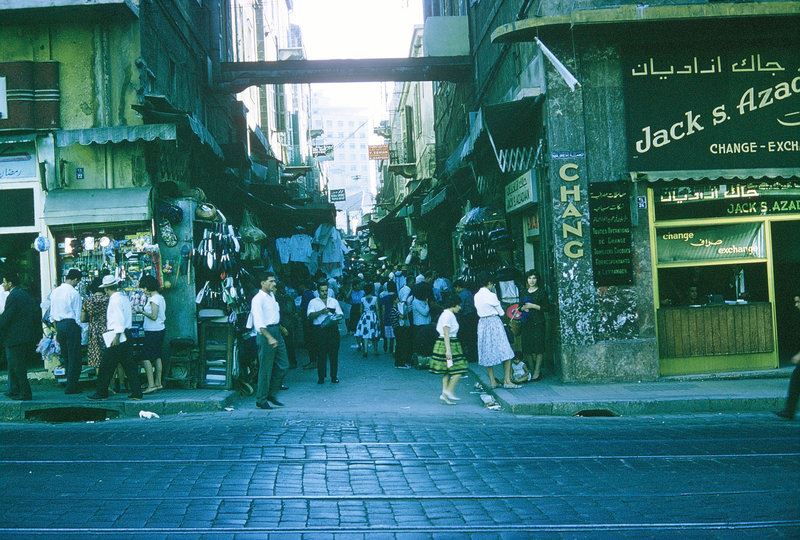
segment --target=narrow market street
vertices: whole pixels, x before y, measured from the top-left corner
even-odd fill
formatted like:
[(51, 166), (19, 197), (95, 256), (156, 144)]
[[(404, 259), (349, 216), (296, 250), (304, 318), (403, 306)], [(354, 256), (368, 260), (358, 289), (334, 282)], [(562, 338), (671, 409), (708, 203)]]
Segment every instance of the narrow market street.
[(438, 377), (421, 371), (394, 369), (388, 356), (360, 358), (347, 338), (342, 344), (341, 383), (317, 385), (314, 370), (293, 369), (281, 398), (287, 407), (270, 411), (256, 410), (250, 397), (239, 400), (232, 411), (167, 416), (157, 420), (123, 419), (97, 423), (65, 424), (17, 423), (0, 426), (0, 538), (266, 538), (383, 538), (673, 538), (679, 535), (690, 538), (793, 538), (800, 530), (800, 512), (797, 505), (800, 476), (800, 442), (798, 426), (764, 414), (633, 417), (629, 418), (529, 417), (485, 409), (471, 390), (475, 378), (464, 380), (459, 406), (440, 405), (437, 399)]

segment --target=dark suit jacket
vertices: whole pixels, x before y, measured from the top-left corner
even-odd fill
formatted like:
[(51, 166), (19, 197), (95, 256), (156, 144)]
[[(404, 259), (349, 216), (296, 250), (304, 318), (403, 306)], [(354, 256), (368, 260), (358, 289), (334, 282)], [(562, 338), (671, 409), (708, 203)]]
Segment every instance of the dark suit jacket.
[(27, 291), (20, 287), (15, 287), (10, 293), (6, 300), (5, 310), (0, 316), (0, 342), (7, 347), (30, 344), (35, 344), (41, 337), (40, 311), (35, 301)]

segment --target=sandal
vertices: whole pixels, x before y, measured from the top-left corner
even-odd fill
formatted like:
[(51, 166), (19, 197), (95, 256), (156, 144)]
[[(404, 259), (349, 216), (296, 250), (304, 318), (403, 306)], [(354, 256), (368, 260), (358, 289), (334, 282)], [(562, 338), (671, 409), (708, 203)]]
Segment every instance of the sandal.
[(521, 386), (517, 384), (511, 383), (504, 383), (503, 386), (503, 388), (508, 389), (516, 389), (521, 388)]

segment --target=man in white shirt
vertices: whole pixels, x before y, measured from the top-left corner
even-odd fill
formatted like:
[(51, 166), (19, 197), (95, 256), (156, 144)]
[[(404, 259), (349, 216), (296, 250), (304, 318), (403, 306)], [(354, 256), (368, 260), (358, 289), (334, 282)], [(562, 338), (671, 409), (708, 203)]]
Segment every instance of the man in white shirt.
[(259, 363), (259, 369), (256, 393), (256, 407), (263, 409), (272, 409), (274, 405), (282, 408), (283, 404), (276, 397), (289, 366), (287, 349), (282, 335), (287, 331), (280, 326), (280, 308), (275, 296), (277, 286), (276, 275), (272, 272), (265, 272), (259, 276), (260, 289), (251, 302), (251, 314), (253, 327), (256, 332), (256, 339)]
[(61, 350), (61, 359), (65, 369), (67, 381), (65, 394), (76, 394), (80, 393), (78, 386), (82, 365), (81, 342), (81, 328), (79, 324), (82, 306), (82, 299), (75, 288), (82, 278), (82, 272), (77, 269), (70, 269), (67, 273), (64, 283), (53, 290), (50, 296), (50, 321), (56, 324), (57, 340)]
[(331, 383), (339, 383), (338, 375), (338, 358), (340, 342), (339, 321), (343, 316), (343, 312), (339, 303), (336, 299), (329, 296), (329, 285), (322, 281), (317, 287), (319, 297), (312, 299), (308, 304), (307, 315), (311, 322), (316, 351), (318, 378), (318, 384), (323, 384), (326, 376), (327, 361), (330, 360), (330, 377)]
[(126, 374), (130, 394), (129, 398), (133, 400), (142, 400), (142, 392), (139, 379), (139, 369), (138, 364), (131, 353), (129, 332), (132, 327), (132, 309), (130, 301), (127, 296), (119, 290), (120, 281), (112, 275), (104, 276), (100, 286), (110, 298), (107, 310), (107, 332), (103, 334), (103, 339), (108, 340), (100, 364), (95, 394), (88, 396), (93, 400), (100, 400), (108, 398), (108, 392), (109, 384), (118, 364), (122, 364)]

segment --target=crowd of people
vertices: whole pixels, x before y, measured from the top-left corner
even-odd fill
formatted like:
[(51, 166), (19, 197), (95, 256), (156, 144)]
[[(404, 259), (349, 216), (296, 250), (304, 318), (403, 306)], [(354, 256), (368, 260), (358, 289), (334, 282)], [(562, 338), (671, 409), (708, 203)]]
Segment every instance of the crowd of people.
[[(455, 390), (470, 361), (486, 367), (490, 386), (516, 390), (523, 383), (541, 380), (543, 356), (546, 345), (546, 314), (552, 307), (540, 285), (541, 277), (534, 271), (528, 272), (518, 287), (511, 318), (506, 312), (508, 302), (498, 296), (498, 278), (488, 272), (479, 274), (474, 284), (432, 272), (412, 272), (406, 264), (391, 268), (376, 265), (359, 267), (337, 279), (320, 273), (313, 277), (280, 280), (272, 271), (258, 275), (259, 292), (252, 300), (250, 326), (255, 335), (260, 375), (255, 393), (257, 407), (267, 409), (283, 405), (276, 397), (288, 368), (297, 366), (297, 347), (306, 347), (310, 361), (303, 368), (317, 370), (317, 384), (339, 383), (338, 362), (341, 336), (354, 335), (356, 352), (364, 358), (382, 354), (391, 356), (397, 369), (425, 369), (442, 376), (442, 387), (439, 398), (445, 404), (455, 404), (459, 399)], [(503, 368), (502, 380), (495, 378), (494, 366)]]
[[(256, 275), (258, 288), (251, 301), (247, 327), (254, 338), (257, 358), (256, 406), (264, 410), (283, 406), (277, 394), (285, 388), (284, 377), (289, 369), (297, 366), (297, 348), (306, 347), (310, 361), (303, 368), (316, 369), (319, 383), (339, 384), (338, 363), (341, 336), (352, 333), (361, 356), (385, 354), (393, 357), (396, 369), (418, 367), (443, 377), (438, 400), (446, 404), (458, 403), (457, 386), (471, 361), (486, 368), (490, 386), (516, 390), (524, 382), (541, 380), (547, 337), (546, 314), (553, 310), (536, 271), (527, 271), (520, 285), (481, 271), (472, 284), (430, 272), (412, 273), (406, 265), (393, 268), (365, 267), (336, 279), (321, 274), (304, 280), (287, 279), (281, 284), (273, 271)], [(121, 280), (110, 274), (92, 280), (85, 299), (75, 289), (84, 276), (77, 268), (67, 271), (64, 282), (51, 292), (49, 308), (44, 316), (17, 272), (7, 267), (0, 272), (3, 281), (0, 297), (0, 337), (8, 365), (8, 387), (6, 397), (17, 400), (33, 399), (27, 376), (27, 360), (42, 335), (42, 322), (54, 325), (66, 374), (65, 394), (80, 394), (78, 383), (82, 367), (82, 322), (88, 326), (88, 364), (98, 369), (95, 392), (88, 399), (103, 400), (115, 391), (114, 376), (125, 382), (130, 400), (163, 389), (164, 366), (162, 361), (167, 307), (155, 278), (145, 275), (137, 285), (146, 293), (135, 305), (121, 288)], [(776, 414), (793, 420), (800, 394), (800, 352), (791, 359), (798, 366), (792, 375), (785, 408)], [(144, 315), (144, 339), (140, 354), (133, 356), (130, 351), (133, 312)], [(498, 380), (493, 368), (503, 365), (503, 380)], [(146, 385), (140, 383), (140, 364), (145, 368)], [(800, 311), (800, 296), (793, 296), (794, 306)]]

